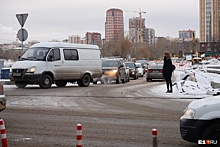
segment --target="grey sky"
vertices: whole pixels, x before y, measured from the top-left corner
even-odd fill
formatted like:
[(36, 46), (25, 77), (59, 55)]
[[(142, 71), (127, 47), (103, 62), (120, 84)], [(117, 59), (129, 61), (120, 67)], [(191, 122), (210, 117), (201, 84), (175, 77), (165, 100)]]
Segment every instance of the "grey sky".
[[(22, 13), (28, 13), (29, 15), (25, 24), (24, 27), (29, 33), (28, 41), (36, 40), (41, 41), (49, 41), (53, 39), (61, 40), (67, 38), (71, 35), (77, 35), (84, 37), (86, 32), (100, 32), (103, 39), (105, 36), (105, 18), (106, 10), (113, 8), (118, 8), (124, 10), (137, 11), (141, 10), (147, 12), (147, 14), (143, 14), (143, 18), (145, 18), (146, 27), (154, 28), (156, 32), (156, 36), (163, 36), (178, 37), (178, 30), (196, 30), (197, 38), (199, 33), (199, 0), (0, 0), (0, 43), (5, 43), (14, 41), (18, 30), (20, 29), (20, 25), (15, 15)], [(139, 13), (128, 12), (124, 12), (124, 17), (125, 31), (128, 31), (128, 24), (129, 18), (138, 17)]]

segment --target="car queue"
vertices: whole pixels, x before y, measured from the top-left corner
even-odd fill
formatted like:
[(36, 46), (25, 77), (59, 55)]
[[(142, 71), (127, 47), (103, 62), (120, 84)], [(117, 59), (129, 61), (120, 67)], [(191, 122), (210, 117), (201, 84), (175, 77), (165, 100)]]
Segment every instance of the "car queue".
[[(121, 58), (107, 57), (106, 58), (102, 58), (102, 77), (93, 79), (93, 84), (97, 84), (99, 81), (103, 84), (108, 83), (115, 83), (117, 84), (130, 82), (128, 81), (132, 80), (136, 80), (140, 77), (144, 77), (145, 73), (148, 73), (147, 70), (148, 63), (146, 61), (146, 64), (142, 64), (138, 59), (136, 62), (132, 61), (129, 61)], [(161, 79), (160, 77), (157, 79)], [(155, 78), (157, 78), (156, 76)], [(142, 61), (143, 63), (143, 60)]]

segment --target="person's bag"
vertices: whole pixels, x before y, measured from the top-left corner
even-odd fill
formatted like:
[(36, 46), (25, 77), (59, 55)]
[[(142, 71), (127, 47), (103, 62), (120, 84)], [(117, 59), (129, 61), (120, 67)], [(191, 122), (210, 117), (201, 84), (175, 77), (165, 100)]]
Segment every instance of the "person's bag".
[(176, 69), (175, 65), (172, 65), (171, 70), (172, 68), (172, 72)]

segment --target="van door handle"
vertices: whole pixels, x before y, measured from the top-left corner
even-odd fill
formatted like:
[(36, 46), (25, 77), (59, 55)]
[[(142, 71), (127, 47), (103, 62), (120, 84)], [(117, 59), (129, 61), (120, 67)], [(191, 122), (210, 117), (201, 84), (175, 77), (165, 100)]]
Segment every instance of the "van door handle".
[(61, 65), (55, 65), (55, 67), (59, 67)]

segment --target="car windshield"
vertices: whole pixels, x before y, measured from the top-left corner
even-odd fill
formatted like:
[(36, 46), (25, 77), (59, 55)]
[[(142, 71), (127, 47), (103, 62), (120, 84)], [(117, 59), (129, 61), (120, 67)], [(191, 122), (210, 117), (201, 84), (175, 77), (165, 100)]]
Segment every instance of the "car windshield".
[(41, 47), (37, 47), (35, 48), (30, 48), (24, 53), (20, 59), (21, 60), (29, 60), (40, 61), (44, 61), (47, 59), (45, 58), (47, 54), (50, 49), (50, 48)]
[(130, 68), (135, 68), (134, 63), (125, 63), (126, 66)]
[(142, 68), (141, 65), (142, 64), (136, 64), (136, 67), (141, 68)]
[(118, 67), (118, 62), (114, 60), (110, 60), (112, 61), (102, 61), (102, 67)]
[(163, 64), (152, 64), (147, 68), (150, 69), (162, 69), (163, 68)]

